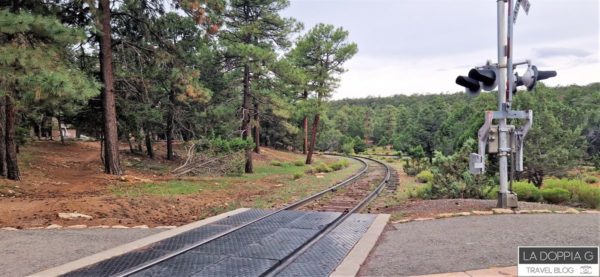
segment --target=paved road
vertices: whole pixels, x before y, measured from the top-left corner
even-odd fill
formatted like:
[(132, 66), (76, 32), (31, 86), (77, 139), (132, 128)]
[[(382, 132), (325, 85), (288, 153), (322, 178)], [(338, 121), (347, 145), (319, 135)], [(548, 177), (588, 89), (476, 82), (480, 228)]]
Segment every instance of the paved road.
[(160, 232), (165, 229), (86, 229), (82, 230), (30, 230), (8, 231), (0, 230), (0, 276), (23, 276), (66, 263), (98, 252)]
[(359, 276), (400, 276), (462, 271), (497, 266), (517, 265), (517, 246), (562, 245), (570, 246), (581, 245), (600, 245), (600, 215), (594, 214), (565, 215), (559, 214), (538, 214), (536, 215), (504, 215), (459, 217), (419, 222), (413, 222), (393, 225), (393, 230), (386, 231), (360, 272)]

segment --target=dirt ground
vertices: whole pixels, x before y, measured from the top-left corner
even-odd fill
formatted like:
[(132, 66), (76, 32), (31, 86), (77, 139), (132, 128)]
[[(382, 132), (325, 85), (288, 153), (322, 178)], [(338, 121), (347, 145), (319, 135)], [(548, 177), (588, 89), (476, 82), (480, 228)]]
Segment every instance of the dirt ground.
[[(380, 209), (379, 212), (384, 213), (391, 213), (398, 212), (402, 214), (404, 219), (412, 219), (420, 217), (434, 217), (440, 213), (465, 212), (470, 212), (474, 210), (483, 211), (490, 211), (495, 208), (497, 204), (497, 200), (474, 199), (437, 199), (435, 200), (410, 200), (397, 206)], [(544, 209), (553, 210), (565, 210), (571, 207), (557, 205), (528, 202), (519, 202), (519, 209), (532, 210), (540, 210)]]
[[(392, 215), (392, 220), (403, 219), (412, 219), (422, 217), (434, 217), (441, 213), (470, 212), (474, 210), (485, 211), (490, 211), (497, 206), (497, 200), (475, 199), (446, 199), (424, 200), (411, 198), (405, 195), (404, 198), (398, 199), (393, 197), (396, 192), (385, 191), (371, 205), (371, 212), (376, 213), (387, 213)], [(416, 178), (407, 175), (402, 169), (402, 162), (396, 161), (388, 163), (397, 173), (395, 177), (398, 185), (397, 190), (405, 190), (408, 186), (423, 185), (417, 183)], [(519, 209), (538, 210), (544, 209), (553, 210), (565, 210), (572, 207), (540, 203), (526, 202), (519, 202)]]
[[(58, 224), (63, 226), (85, 224), (89, 226), (104, 225), (124, 225), (128, 226), (144, 224), (151, 226), (168, 225), (181, 225), (237, 207), (231, 204), (250, 200), (258, 195), (263, 195), (280, 185), (274, 180), (253, 179), (251, 183), (245, 182), (235, 182), (223, 190), (205, 190), (198, 193), (166, 196), (154, 195), (142, 195), (128, 196), (115, 193), (115, 187), (124, 188), (139, 186), (148, 183), (157, 183), (180, 179), (170, 176), (169, 171), (181, 163), (164, 160), (164, 146), (157, 143), (155, 151), (157, 158), (153, 161), (141, 155), (130, 154), (126, 144), (121, 145), (121, 158), (126, 174), (121, 177), (104, 174), (100, 158), (100, 142), (68, 142), (64, 145), (59, 142), (48, 141), (30, 142), (20, 150), (19, 159), (23, 181), (0, 180), (0, 227), (13, 227), (18, 228), (43, 227), (52, 224)], [(255, 155), (255, 166), (267, 165), (271, 160), (286, 161), (302, 159), (303, 155), (264, 148), (260, 155)], [(58, 217), (58, 213), (76, 212), (92, 216), (92, 220), (84, 219), (66, 220)], [(194, 178), (186, 177), (181, 179), (193, 182)]]

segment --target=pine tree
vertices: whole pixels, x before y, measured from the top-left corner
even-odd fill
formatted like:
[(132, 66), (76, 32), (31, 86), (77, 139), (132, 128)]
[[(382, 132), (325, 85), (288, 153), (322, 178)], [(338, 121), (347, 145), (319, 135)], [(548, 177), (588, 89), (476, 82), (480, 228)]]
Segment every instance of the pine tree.
[(320, 118), (323, 108), (323, 102), (329, 98), (339, 82), (338, 75), (344, 72), (343, 64), (357, 53), (358, 49), (356, 44), (347, 42), (348, 32), (340, 28), (336, 28), (332, 25), (323, 24), (321, 23), (314, 27), (298, 40), (292, 54), (295, 59), (297, 64), (303, 66), (307, 76), (308, 81), (308, 90), (313, 93), (315, 104), (314, 116), (311, 134), (306, 161), (306, 164), (311, 164), (317, 135)]
[[(242, 139), (250, 138), (252, 130), (252, 118), (256, 115), (254, 124), (260, 124), (257, 121), (260, 108), (254, 85), (257, 79), (268, 74), (277, 60), (277, 55), (275, 51), (289, 46), (288, 35), (292, 32), (298, 30), (300, 26), (293, 19), (280, 17), (279, 12), (289, 5), (288, 0), (232, 0), (225, 16), (227, 29), (223, 33), (222, 37), (226, 47), (226, 57), (233, 68), (241, 71), (242, 95), (241, 114), (242, 121), (240, 131)], [(245, 173), (253, 173), (252, 149), (247, 149), (246, 155)], [(255, 139), (260, 138), (259, 132), (260, 128), (258, 126), (255, 130)]]
[(15, 133), (17, 114), (17, 104), (25, 105), (29, 103), (33, 105), (40, 105), (72, 99), (86, 99), (98, 93), (98, 86), (82, 72), (74, 68), (69, 61), (69, 47), (83, 38), (82, 31), (66, 27), (55, 18), (36, 15), (14, 9), (17, 13), (4, 10), (0, 11), (0, 91), (4, 96), (4, 131), (5, 143), (6, 175), (9, 179), (20, 180), (20, 174), (17, 159)]

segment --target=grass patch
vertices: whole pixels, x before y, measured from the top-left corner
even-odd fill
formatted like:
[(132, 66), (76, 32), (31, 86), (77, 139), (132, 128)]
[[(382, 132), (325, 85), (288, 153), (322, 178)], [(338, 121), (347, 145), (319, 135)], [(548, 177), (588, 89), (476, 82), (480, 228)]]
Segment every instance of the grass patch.
[(113, 193), (119, 196), (127, 196), (131, 197), (147, 195), (162, 196), (166, 196), (187, 195), (197, 193), (201, 191), (212, 191), (221, 190), (227, 188), (229, 184), (223, 183), (216, 183), (198, 182), (182, 181), (176, 180), (163, 183), (149, 183), (132, 186), (115, 185), (111, 189)]
[(433, 176), (432, 172), (428, 170), (423, 170), (425, 171), (421, 171), (418, 175), (417, 173), (416, 178), (417, 182), (422, 183), (429, 183), (431, 184), (433, 180)]
[[(273, 190), (270, 190), (268, 194), (255, 198), (249, 205), (254, 208), (265, 209), (271, 208), (284, 203), (291, 203), (331, 186), (340, 181), (347, 178), (352, 174), (360, 170), (361, 164), (353, 160), (342, 158), (343, 160), (347, 160), (348, 166), (335, 172), (335, 174), (325, 174), (320, 176), (310, 175), (304, 175), (304, 171), (309, 166), (295, 167), (289, 167), (277, 172), (281, 173), (292, 174), (293, 178), (279, 178), (280, 182), (283, 186)], [(295, 176), (301, 176), (297, 180)]]
[(512, 186), (512, 191), (516, 193), (519, 200), (533, 202), (538, 202), (542, 199), (542, 195), (540, 191), (534, 184), (526, 182), (514, 182)]
[(561, 188), (569, 191), (570, 195), (570, 200), (571, 202), (584, 204), (586, 206), (597, 209), (600, 208), (600, 187), (595, 187), (587, 183), (582, 180), (572, 179), (548, 179), (544, 181), (543, 189), (556, 188)]

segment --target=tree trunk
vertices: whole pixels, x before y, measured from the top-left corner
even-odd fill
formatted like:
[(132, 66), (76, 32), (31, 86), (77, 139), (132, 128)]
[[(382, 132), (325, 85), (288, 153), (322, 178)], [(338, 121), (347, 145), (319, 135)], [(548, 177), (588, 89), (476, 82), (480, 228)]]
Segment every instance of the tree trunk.
[(169, 99), (170, 103), (167, 118), (166, 136), (167, 156), (167, 160), (172, 160), (174, 159), (173, 154), (173, 129), (175, 102), (175, 94), (173, 90), (170, 90), (169, 95)]
[(39, 140), (41, 141), (42, 135), (43, 137), (42, 128), (43, 124), (44, 116), (42, 115), (39, 122), (36, 122), (36, 131), (38, 139)]
[(5, 136), (6, 152), (6, 156), (7, 178), (13, 180), (20, 180), (20, 174), (17, 159), (17, 149), (15, 139), (16, 112), (16, 108), (13, 102), (12, 96), (6, 94), (5, 98), (6, 128)]
[(131, 137), (128, 136), (127, 139), (130, 151), (130, 153), (135, 154), (135, 151), (133, 145), (131, 141)]
[(50, 142), (51, 141), (53, 141), (53, 120), (52, 118), (54, 117), (50, 117), (50, 121), (49, 130), (48, 134)]
[(64, 138), (63, 130), (62, 125), (62, 118), (59, 112), (58, 118), (57, 116), (58, 122), (59, 130), (61, 142), (61, 144), (64, 144), (65, 143)]
[(147, 155), (152, 159), (154, 159), (154, 155), (152, 143), (151, 133), (149, 132), (147, 132), (145, 137), (146, 147)]
[(306, 160), (306, 164), (311, 164), (312, 162), (312, 157), (314, 150), (316, 139), (320, 117), (319, 113), (315, 114), (312, 129), (312, 134), (308, 151)]
[(0, 97), (0, 176), (6, 176), (7, 169), (6, 168), (6, 143), (5, 139), (6, 125), (6, 121), (5, 104), (4, 97)]
[(142, 143), (143, 139), (141, 137), (141, 133), (142, 135), (143, 131), (141, 131), (137, 134), (139, 135), (136, 135), (136, 139), (137, 149), (139, 153), (143, 153), (143, 148)]
[(102, 91), (105, 139), (105, 174), (122, 175), (122, 170), (119, 158), (117, 121), (116, 116), (115, 99), (113, 83), (112, 60), (111, 37), (111, 27), (110, 23), (111, 19), (110, 0), (99, 0), (98, 5), (100, 14), (101, 30), (99, 53), (100, 64), (102, 81), (104, 85)]
[[(302, 124), (303, 126), (303, 154), (307, 154), (308, 140), (308, 120), (306, 114), (303, 118)], [(303, 97), (306, 101), (308, 98), (308, 91), (306, 90), (305, 89), (303, 93)]]
[(538, 170), (533, 169), (529, 170), (528, 171), (528, 180), (534, 184), (538, 188), (542, 186), (544, 177), (544, 173), (542, 170)]
[(254, 102), (254, 124), (255, 124), (253, 128), (254, 137), (254, 141), (255, 145), (254, 150), (255, 153), (260, 154), (260, 131), (259, 104), (255, 97)]
[[(244, 69), (243, 89), (242, 118), (242, 127), (241, 125), (242, 137), (243, 139), (247, 139), (249, 135), (250, 129), (250, 116), (249, 112), (250, 98), (250, 77), (249, 66), (245, 64)], [(253, 173), (252, 149), (247, 149), (246, 154), (245, 173)]]

